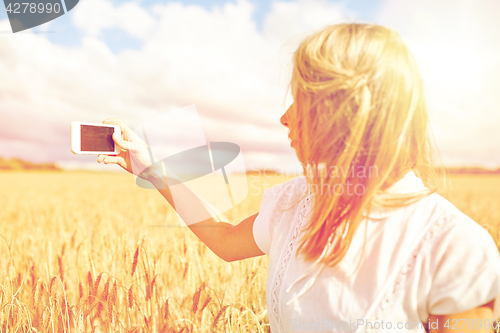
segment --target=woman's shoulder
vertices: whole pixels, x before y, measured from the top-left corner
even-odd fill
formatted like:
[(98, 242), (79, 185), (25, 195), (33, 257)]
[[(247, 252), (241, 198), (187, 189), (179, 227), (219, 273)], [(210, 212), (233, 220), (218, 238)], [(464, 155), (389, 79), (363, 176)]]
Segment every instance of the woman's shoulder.
[[(479, 268), (489, 265), (500, 265), (500, 258), (498, 247), (494, 239), (485, 227), (463, 212), (447, 199), (438, 194), (434, 193), (429, 196), (429, 200), (434, 205), (439, 208), (439, 214), (437, 214), (428, 233), (432, 234), (435, 233), (431, 246), (431, 251), (433, 255), (433, 260), (436, 265), (442, 265), (445, 260), (453, 265), (466, 266), (470, 269), (473, 267)], [(500, 278), (500, 266), (495, 271), (497, 278)]]
[(454, 258), (459, 261), (462, 256), (473, 257), (471, 260), (476, 260), (476, 258), (486, 257), (495, 258), (499, 257), (497, 246), (492, 236), (485, 227), (477, 222), (458, 208), (450, 201), (437, 193), (433, 193), (409, 206), (404, 207), (401, 211), (402, 215), (396, 213), (394, 224), (388, 224), (387, 227), (395, 226), (401, 218), (407, 221), (406, 230), (416, 235), (422, 235), (419, 238), (423, 246), (429, 247), (434, 259), (439, 261), (439, 257)]
[(439, 209), (440, 214), (437, 218), (442, 222), (445, 222), (446, 227), (444, 229), (450, 232), (466, 234), (470, 238), (474, 237), (477, 240), (486, 238), (491, 239), (492, 237), (485, 228), (458, 208), (450, 201), (437, 193), (434, 193), (429, 196), (429, 203)]

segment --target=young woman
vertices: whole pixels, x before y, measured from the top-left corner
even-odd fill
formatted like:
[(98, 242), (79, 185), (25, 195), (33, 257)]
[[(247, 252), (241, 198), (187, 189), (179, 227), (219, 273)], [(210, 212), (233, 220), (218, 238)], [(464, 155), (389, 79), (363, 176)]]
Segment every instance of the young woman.
[[(294, 102), (280, 120), (289, 130), (289, 138), (304, 169), (304, 175), (265, 191), (260, 211), (235, 225), (213, 218), (188, 226), (217, 255), (228, 262), (266, 254), (270, 256), (267, 289), (268, 314), (272, 332), (316, 331), (361, 332), (382, 331), (443, 332), (488, 332), (492, 325), (494, 299), (500, 295), (500, 255), (489, 233), (435, 192), (437, 188), (421, 77), (414, 58), (397, 33), (390, 29), (370, 24), (341, 24), (327, 27), (306, 38), (295, 53), (291, 86)], [(147, 165), (147, 146), (119, 119), (106, 119), (104, 123), (119, 124), (124, 136), (113, 139), (123, 150), (119, 156), (99, 155), (98, 162), (115, 163), (132, 173), (132, 162)], [(174, 208), (172, 197), (168, 187), (158, 190)], [(218, 225), (222, 228), (197, 228), (198, 225)]]

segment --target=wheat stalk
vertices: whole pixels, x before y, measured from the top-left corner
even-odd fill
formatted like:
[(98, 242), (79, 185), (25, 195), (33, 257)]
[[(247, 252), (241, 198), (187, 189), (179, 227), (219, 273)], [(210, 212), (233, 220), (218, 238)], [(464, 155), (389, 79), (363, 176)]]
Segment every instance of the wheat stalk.
[(99, 285), (102, 277), (102, 273), (100, 273), (97, 277), (94, 283), (92, 294), (93, 296), (97, 296), (98, 290)]
[(132, 308), (133, 306), (133, 285), (129, 288), (127, 298), (129, 308)]
[(33, 303), (35, 309), (37, 306), (40, 294), (40, 286), (42, 282), (43, 281), (39, 278), (37, 281), (33, 295)]
[(208, 296), (204, 302), (200, 310), (200, 313), (203, 312), (203, 311), (207, 306), (210, 302), (211, 300), (211, 296)]
[(146, 287), (146, 300), (149, 300), (151, 296), (150, 289), (150, 280), (148, 272), (144, 266), (145, 271)]
[(33, 286), (35, 285), (35, 281), (36, 277), (35, 276), (35, 270), (34, 265), (31, 265), (30, 272), (31, 285)]
[(200, 299), (201, 291), (202, 287), (199, 287), (197, 291), (195, 292), (193, 296), (193, 300), (192, 313), (196, 313)]
[(227, 305), (221, 308), (219, 312), (216, 316), (213, 323), (213, 327), (216, 327), (219, 320), (222, 315), (224, 314), (226, 310), (229, 306)]
[(78, 319), (78, 332), (83, 333), (84, 329), (84, 318), (83, 313), (80, 309)]
[(87, 279), (87, 280), (89, 288), (89, 297), (92, 293), (92, 289), (94, 284), (91, 272), (89, 271), (88, 270)]
[(70, 242), (70, 247), (73, 248), (74, 248), (75, 242), (76, 230), (75, 230), (71, 237)]
[(138, 246), (135, 252), (132, 267), (131, 276), (133, 276), (137, 267), (138, 262), (139, 252), (140, 246)]
[[(64, 282), (64, 276), (63, 265), (61, 256), (57, 256), (58, 265), (59, 269), (59, 276), (62, 282), (63, 280)], [(64, 247), (63, 248), (64, 250)]]
[(53, 289), (54, 291), (55, 282), (57, 277), (55, 275), (51, 280), (49, 286), (49, 297), (52, 297)]
[(169, 301), (170, 300), (166, 299), (165, 304), (164, 317), (165, 321), (167, 321), (169, 316)]
[(43, 312), (42, 319), (42, 325), (46, 330), (50, 321), (51, 314), (49, 309), (47, 308), (45, 308)]
[(81, 281), (79, 281), (78, 290), (79, 288), (79, 297), (80, 299), (83, 298), (84, 293), (83, 288)]
[(155, 275), (153, 279), (149, 285), (149, 288), (147, 288), (147, 300), (149, 300), (151, 298), (155, 284), (157, 275)]
[(76, 319), (75, 316), (75, 314), (73, 310), (69, 305), (68, 307), (68, 303), (69, 302), (65, 301), (66, 305), (66, 309), (64, 313), (65, 314), (67, 313), (68, 319), (68, 325), (74, 324)]
[(114, 283), (110, 293), (109, 294), (108, 301), (110, 309), (111, 308), (115, 305), (116, 301), (117, 291), (117, 283), (115, 280)]
[(117, 288), (117, 284), (115, 280), (113, 286), (111, 289), (109, 293), (109, 295), (107, 299), (108, 307), (108, 312), (109, 320), (112, 325), (113, 321), (113, 307), (115, 304), (116, 300)]
[(57, 323), (58, 333), (63, 333), (64, 331), (64, 324), (63, 319), (61, 314), (60, 312), (57, 318)]
[(110, 282), (111, 278), (110, 279), (109, 277), (104, 286), (104, 288), (103, 292), (101, 296), (101, 300), (99, 302), (97, 310), (97, 316), (100, 317), (104, 306), (104, 302), (107, 302), (109, 287)]
[(183, 278), (185, 278), (187, 274), (189, 267), (189, 263), (188, 261), (185, 265), (185, 268), (183, 274)]
[(111, 278), (108, 278), (108, 279), (105, 284), (104, 287), (103, 293), (102, 295), (102, 299), (103, 301), (107, 301), (109, 291), (109, 287)]

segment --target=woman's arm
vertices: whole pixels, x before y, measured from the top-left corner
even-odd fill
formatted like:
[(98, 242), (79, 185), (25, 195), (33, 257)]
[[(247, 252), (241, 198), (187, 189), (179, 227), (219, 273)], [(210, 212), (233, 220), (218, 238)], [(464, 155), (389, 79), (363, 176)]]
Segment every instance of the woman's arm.
[[(223, 220), (218, 216), (208, 213), (209, 209), (207, 208), (207, 212), (206, 216), (213, 216), (205, 220), (194, 223), (186, 223), (194, 234), (218, 256), (222, 259), (228, 262), (244, 259), (264, 254), (257, 245), (253, 236), (253, 224), (258, 213), (247, 218), (235, 225)], [(102, 123), (111, 124), (115, 124), (120, 126), (122, 134), (122, 138), (113, 136), (115, 143), (122, 149), (119, 155), (113, 156), (103, 155), (99, 155), (97, 159), (98, 163), (113, 164), (117, 164), (130, 173), (134, 173), (132, 165), (133, 161), (142, 169), (146, 167), (151, 163), (147, 145), (125, 124), (119, 119), (106, 119)], [(175, 207), (171, 192), (169, 188), (166, 176), (163, 173), (158, 172), (153, 176), (162, 177), (151, 183), (154, 185), (160, 184), (163, 186), (156, 186), (159, 192), (175, 210)], [(190, 197), (197, 198), (196, 194), (191, 191), (186, 185), (184, 189), (189, 191)], [(197, 209), (202, 209), (198, 201)], [(189, 202), (183, 204), (189, 204)]]
[(493, 300), (483, 305), (478, 307), (461, 313), (449, 315), (430, 315), (430, 333), (452, 332), (456, 333), (467, 332), (490, 332), (493, 325), (493, 312), (494, 300)]
[[(257, 245), (254, 239), (253, 232), (253, 225), (258, 213), (256, 213), (241, 221), (239, 224), (235, 225), (223, 220), (216, 216), (193, 224), (188, 224), (189, 228), (197, 237), (219, 257), (227, 262), (239, 260), (262, 255), (264, 254)], [(165, 177), (166, 189), (158, 189), (159, 192), (175, 210), (175, 207), (172, 196)]]

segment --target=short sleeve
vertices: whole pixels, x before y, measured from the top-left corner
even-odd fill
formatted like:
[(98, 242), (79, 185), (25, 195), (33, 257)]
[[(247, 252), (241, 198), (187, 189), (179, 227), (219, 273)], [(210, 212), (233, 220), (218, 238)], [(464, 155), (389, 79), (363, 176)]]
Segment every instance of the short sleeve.
[(500, 295), (500, 255), (492, 236), (482, 227), (463, 213), (459, 212), (450, 216), (452, 220), (451, 226), (443, 237), (439, 237), (439, 241), (430, 254), (432, 258), (433, 273), (431, 286), (428, 298), (427, 307), (430, 314), (439, 315), (453, 314), (467, 311), (489, 302)]
[(253, 233), (255, 241), (259, 248), (266, 254), (270, 254), (271, 242), (271, 235), (269, 223), (272, 212), (276, 205), (277, 198), (281, 191), (279, 186), (275, 186), (264, 191), (262, 198), (261, 206), (258, 214), (254, 222), (253, 227)]

